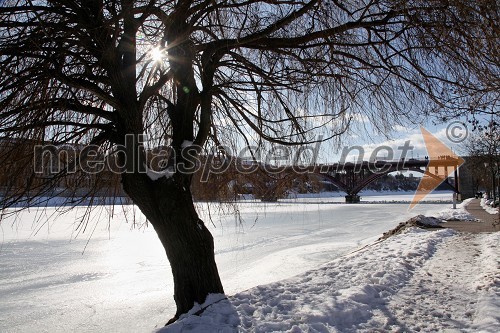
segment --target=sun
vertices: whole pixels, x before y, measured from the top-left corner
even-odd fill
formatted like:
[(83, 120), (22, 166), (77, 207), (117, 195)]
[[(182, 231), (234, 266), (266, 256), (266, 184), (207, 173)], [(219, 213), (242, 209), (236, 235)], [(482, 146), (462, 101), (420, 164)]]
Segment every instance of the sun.
[(150, 53), (150, 57), (154, 62), (158, 62), (162, 61), (165, 56), (164, 51), (159, 47), (155, 47), (148, 53)]

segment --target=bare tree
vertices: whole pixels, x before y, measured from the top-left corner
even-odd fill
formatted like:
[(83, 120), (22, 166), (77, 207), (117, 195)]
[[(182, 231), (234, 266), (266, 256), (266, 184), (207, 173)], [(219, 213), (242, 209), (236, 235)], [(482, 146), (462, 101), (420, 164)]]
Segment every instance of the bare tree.
[[(495, 1), (422, 1), (376, 0), (332, 1), (133, 0), (3, 0), (0, 7), (0, 129), (6, 147), (19, 144), (92, 145), (93, 149), (87, 150), (45, 179), (32, 171), (33, 155), (21, 154), (24, 162), (13, 165), (14, 149), (3, 149), (0, 164), (27, 179), (21, 186), (10, 186), (2, 198), (4, 207), (50, 192), (55, 177), (64, 177), (78, 165), (83, 176), (86, 172), (80, 163), (96, 162), (96, 156), (115, 156), (124, 190), (155, 228), (170, 261), (175, 284), (176, 318), (190, 309), (194, 302), (203, 302), (208, 293), (224, 293), (215, 262), (213, 238), (194, 210), (190, 188), (192, 172), (202, 148), (209, 144), (252, 143), (265, 141), (287, 145), (302, 144), (339, 137), (359, 114), (364, 114), (380, 130), (408, 121), (418, 122), (428, 114), (446, 117), (463, 111), (490, 112), (498, 107), (498, 9)], [(148, 150), (160, 146), (169, 148), (168, 163), (152, 174)]]
[(465, 152), (468, 156), (467, 162), (474, 184), (478, 189), (480, 185), (489, 192), (489, 196), (495, 203), (498, 198), (498, 185), (497, 178), (500, 171), (500, 117), (494, 116), (484, 125), (479, 124), (476, 132), (468, 140), (465, 145)]

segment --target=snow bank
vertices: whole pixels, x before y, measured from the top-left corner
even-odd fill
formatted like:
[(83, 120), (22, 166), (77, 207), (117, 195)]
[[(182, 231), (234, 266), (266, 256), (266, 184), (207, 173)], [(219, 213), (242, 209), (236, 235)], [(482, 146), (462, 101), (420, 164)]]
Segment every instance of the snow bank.
[(489, 201), (487, 200), (488, 199), (482, 198), (480, 202), (481, 207), (487, 212), (490, 214), (498, 214), (498, 209), (500, 208), (495, 208), (491, 206), (487, 203)]
[(500, 263), (500, 258), (498, 254), (498, 247), (500, 243), (500, 232), (489, 234), (484, 234), (481, 246), (481, 253), (479, 258), (482, 273), (477, 281), (476, 288), (479, 294), (477, 308), (475, 316), (473, 328), (477, 331), (484, 332), (498, 332), (500, 329), (500, 275), (499, 271)]
[(449, 221), (474, 221), (476, 220), (474, 216), (469, 213), (465, 208), (473, 199), (474, 198), (472, 198), (464, 200), (461, 204), (458, 204), (456, 209), (449, 208), (440, 212), (436, 217), (442, 220)]
[(413, 272), (435, 253), (437, 244), (456, 233), (448, 229), (430, 232), (415, 228), (410, 228), (400, 234), (357, 251), (324, 265), (320, 268), (287, 280), (253, 288), (228, 298), (230, 303), (224, 300), (214, 303), (214, 298), (206, 301), (212, 304), (198, 316), (194, 315), (200, 308), (199, 304), (188, 314), (172, 325), (159, 331), (163, 333), (170, 332), (329, 332), (354, 332), (364, 329), (370, 330), (381, 325), (373, 322), (376, 311), (384, 311), (387, 301), (402, 288), (411, 277)]
[(442, 221), (442, 220), (439, 219), (434, 217), (429, 217), (422, 215), (417, 215), (409, 220), (409, 221), (405, 222), (405, 224), (410, 225), (427, 228), (432, 227), (437, 227), (441, 225)]
[(442, 228), (443, 220), (433, 217), (429, 217), (422, 215), (418, 215), (406, 221), (401, 223), (393, 229), (389, 231), (383, 233), (382, 237), (378, 239), (381, 240), (386, 239), (395, 235), (403, 232), (409, 228), (415, 227), (419, 227), (424, 229), (435, 228)]

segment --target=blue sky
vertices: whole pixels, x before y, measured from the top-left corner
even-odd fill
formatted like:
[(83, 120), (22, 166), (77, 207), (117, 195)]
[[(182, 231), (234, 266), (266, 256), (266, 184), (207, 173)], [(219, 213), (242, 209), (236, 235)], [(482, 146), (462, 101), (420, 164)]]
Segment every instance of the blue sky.
[[(457, 144), (448, 139), (448, 135), (455, 135), (458, 139), (462, 136), (471, 134), (471, 129), (466, 126), (466, 128), (460, 127), (462, 123), (467, 126), (465, 119), (456, 119), (439, 125), (435, 125), (430, 122), (419, 125), (413, 125), (406, 127), (399, 125), (394, 126), (392, 133), (384, 133), (387, 135), (369, 133), (374, 131), (368, 120), (358, 120), (358, 122), (365, 122), (366, 130), (357, 132), (365, 132), (366, 134), (355, 135), (350, 135), (338, 149), (328, 142), (323, 143), (320, 148), (319, 163), (326, 163), (336, 162), (341, 159), (343, 149), (357, 145), (363, 147), (364, 153), (364, 160), (368, 160), (378, 147), (385, 146), (392, 148), (394, 155), (394, 159), (399, 159), (403, 150), (398, 148), (404, 146), (406, 141), (410, 141), (408, 144), (414, 148), (409, 151), (407, 158), (423, 158), (428, 155), (424, 143), (421, 133), (420, 126), (422, 126), (454, 151), (458, 155), (463, 155), (464, 151), (463, 142)], [(352, 150), (347, 156), (346, 161), (352, 162), (358, 159), (358, 150)], [(382, 149), (376, 155), (381, 158), (387, 157), (386, 149)], [(391, 137), (388, 140), (387, 136)]]

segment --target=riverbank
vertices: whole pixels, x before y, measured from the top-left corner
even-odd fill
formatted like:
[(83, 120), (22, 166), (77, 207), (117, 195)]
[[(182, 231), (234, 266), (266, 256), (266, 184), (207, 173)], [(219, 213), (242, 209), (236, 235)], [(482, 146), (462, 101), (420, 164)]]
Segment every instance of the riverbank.
[[(160, 332), (343, 332), (439, 332), (443, 331), (478, 332), (500, 332), (500, 262), (497, 254), (500, 241), (500, 232), (484, 233), (459, 232), (448, 228), (430, 231), (412, 227), (382, 241), (378, 241), (315, 269), (289, 279), (253, 288), (226, 298), (222, 295), (213, 295), (202, 305), (192, 310), (202, 315), (188, 315)], [(445, 228), (457, 223), (484, 226), (485, 222), (460, 222), (443, 222)], [(447, 210), (437, 216), (441, 218), (452, 215)], [(462, 205), (457, 215), (466, 216)], [(475, 202), (469, 202), (471, 212), (474, 212)]]

